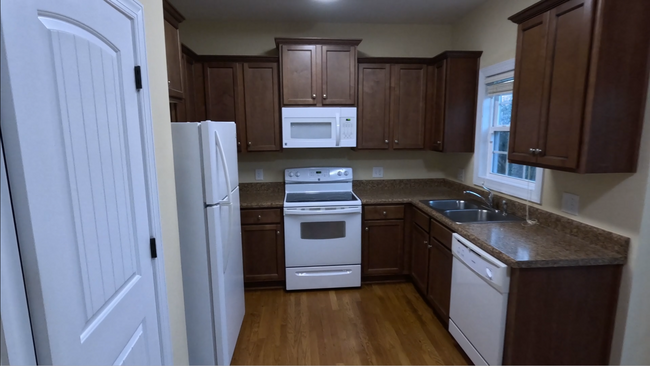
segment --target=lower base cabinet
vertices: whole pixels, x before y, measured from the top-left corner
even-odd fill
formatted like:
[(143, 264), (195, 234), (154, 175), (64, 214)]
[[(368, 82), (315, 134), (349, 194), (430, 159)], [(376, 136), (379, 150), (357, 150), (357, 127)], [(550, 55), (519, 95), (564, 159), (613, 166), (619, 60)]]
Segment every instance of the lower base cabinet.
[(242, 241), (244, 280), (246, 287), (253, 287), (267, 283), (285, 281), (285, 266), (283, 226), (281, 222), (281, 212), (278, 208), (268, 210), (242, 210)]
[(412, 280), (416, 288), (423, 294), (427, 294), (427, 289), (429, 270), (428, 271), (429, 263), (429, 235), (420, 227), (412, 222), (411, 227), (411, 274)]
[(363, 211), (362, 252), (362, 281), (374, 281), (393, 280), (403, 275), (404, 265), (404, 223), (405, 205), (378, 205), (376, 206), (364, 206)]
[(451, 282), (453, 257), (451, 251), (436, 239), (432, 237), (430, 239), (431, 246), (429, 250), (429, 264), (427, 294), (427, 298), (434, 309), (438, 314), (445, 325), (448, 325), (450, 297), (451, 291)]

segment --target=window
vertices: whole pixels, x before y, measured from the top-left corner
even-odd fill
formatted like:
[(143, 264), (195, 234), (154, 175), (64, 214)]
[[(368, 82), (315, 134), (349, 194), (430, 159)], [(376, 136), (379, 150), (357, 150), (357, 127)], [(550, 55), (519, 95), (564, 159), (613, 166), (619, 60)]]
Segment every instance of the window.
[(514, 59), (481, 70), (479, 84), (483, 86), (479, 91), (479, 99), (484, 102), (479, 106), (477, 136), (477, 153), (475, 157), (474, 184), (485, 184), (488, 188), (514, 196), (527, 199), (537, 203), (541, 202), (541, 189), (543, 177), (543, 169), (508, 162), (507, 157), (513, 96), (514, 72)]

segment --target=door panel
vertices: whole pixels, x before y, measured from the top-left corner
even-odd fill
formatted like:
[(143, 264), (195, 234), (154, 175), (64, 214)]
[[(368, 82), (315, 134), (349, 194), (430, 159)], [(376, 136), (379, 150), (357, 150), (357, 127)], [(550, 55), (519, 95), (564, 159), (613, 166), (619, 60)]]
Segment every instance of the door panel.
[(515, 75), (508, 159), (513, 162), (528, 164), (535, 162), (536, 158), (530, 153), (530, 149), (538, 149), (539, 133), (539, 127), (545, 119), (544, 113), (545, 103), (544, 90), (547, 83), (546, 66), (547, 39), (548, 29), (548, 12), (519, 25), (518, 31)]
[(362, 248), (363, 253), (362, 270), (362, 275), (381, 275), (402, 274), (403, 259), (404, 223), (402, 220), (390, 220), (388, 221), (366, 221), (364, 225)]
[(430, 238), (432, 246), (429, 252), (429, 271), (427, 295), (430, 301), (443, 319), (447, 319), (449, 315), (449, 307), (451, 288), (452, 260), (453, 257), (451, 252), (439, 242), (432, 238)]
[(432, 67), (435, 73), (433, 83), (434, 90), (433, 101), (433, 131), (432, 142), (434, 151), (443, 151), (444, 147), (444, 132), (446, 109), (446, 69), (447, 61), (443, 60)]
[(552, 67), (552, 75), (550, 75), (550, 88), (546, 123), (541, 124), (539, 149), (543, 150), (537, 160), (541, 164), (564, 168), (577, 168), (584, 108), (587, 73), (588, 71), (593, 8), (591, 0), (573, 0), (558, 7), (550, 12), (549, 21), (549, 44), (547, 52), (551, 57)]
[(181, 51), (179, 30), (169, 22), (165, 20), (164, 24), (166, 55), (169, 93), (170, 97), (175, 98), (182, 99), (184, 95), (183, 85), (184, 81), (181, 71), (183, 63), (181, 57)]
[(318, 59), (317, 50), (321, 46), (307, 45), (281, 45), (282, 83), (283, 105), (313, 105), (320, 104), (321, 99), (319, 83), (317, 79), (320, 62)]
[(425, 231), (415, 224), (412, 224), (411, 237), (411, 273), (414, 284), (424, 295), (427, 291), (428, 275), (428, 261), (429, 257), (428, 240), (428, 235)]
[(285, 279), (284, 250), (284, 246), (282, 240), (282, 226), (277, 224), (271, 225), (246, 225), (242, 226), (242, 235), (244, 266), (244, 278), (246, 282), (267, 281), (277, 281)]
[[(134, 20), (106, 1), (88, 1), (80, 8), (75, 1), (3, 3), (2, 30), (4, 38), (2, 80), (2, 131), (6, 149), (8, 170), (16, 212), (16, 218), (38, 361), (47, 364), (107, 364), (120, 363), (161, 364), (161, 354), (152, 265), (149, 248), (150, 233), (144, 168), (140, 108), (150, 108), (139, 105), (134, 82), (135, 51), (138, 46), (133, 32), (139, 29)], [(136, 3), (128, 5), (140, 9)]]
[(279, 151), (281, 146), (280, 137), (280, 116), (278, 94), (278, 63), (247, 63), (243, 65), (244, 71), (244, 84), (246, 123), (246, 151)]
[(386, 64), (359, 64), (359, 97), (358, 120), (358, 149), (388, 149), (390, 136), (390, 65)]
[(426, 65), (415, 65), (393, 65), (391, 72), (391, 105), (392, 149), (423, 149), (424, 145), (426, 88)]
[(350, 46), (344, 46), (324, 45), (322, 48), (322, 105), (355, 105), (356, 101), (356, 47)]

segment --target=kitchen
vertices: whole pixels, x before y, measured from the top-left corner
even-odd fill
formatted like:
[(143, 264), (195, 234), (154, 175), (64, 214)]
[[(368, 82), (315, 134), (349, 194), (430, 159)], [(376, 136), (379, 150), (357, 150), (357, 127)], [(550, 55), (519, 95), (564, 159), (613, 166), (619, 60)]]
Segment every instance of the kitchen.
[[(375, 22), (357, 20), (353, 17), (340, 23), (316, 21), (312, 24), (294, 23), (288, 19), (271, 22), (263, 19), (219, 21), (193, 20), (188, 11), (181, 11), (187, 19), (179, 23), (180, 41), (197, 55), (226, 56), (240, 55), (278, 58), (274, 37), (325, 37), (335, 39), (359, 38), (358, 57), (413, 57), (430, 59), (447, 50), (481, 51), (480, 70), (499, 64), (516, 57), (517, 25), (507, 19), (535, 2), (530, 1), (489, 0), (476, 2), (459, 12), (452, 21), (425, 21)], [(635, 173), (581, 174), (545, 169), (539, 202), (530, 204), (531, 217), (546, 225), (551, 221), (541, 211), (549, 212), (564, 225), (569, 225), (568, 218), (610, 233), (630, 239), (621, 281), (609, 363), (647, 363), (648, 322), (647, 317), (648, 271), (643, 264), (648, 256), (650, 233), (646, 222), (650, 216), (648, 200), (650, 141), (648, 134), (650, 117), (647, 106), (644, 113), (638, 163)], [(431, 220), (448, 224), (447, 230), (462, 232), (462, 224), (454, 225), (417, 201), (435, 197), (435, 187), (412, 185), (407, 189), (391, 186), (391, 181), (431, 180), (460, 194), (467, 188), (483, 193), (475, 176), (480, 158), (477, 153), (442, 153), (424, 150), (369, 150), (341, 148), (328, 150), (286, 149), (276, 152), (247, 152), (239, 154), (238, 161), (243, 207), (245, 202), (244, 188), (254, 191), (255, 185), (264, 184), (280, 192), (280, 200), (284, 200), (285, 169), (299, 167), (351, 167), (354, 177), (351, 190), (358, 195), (364, 205), (401, 205), (407, 213), (414, 206)], [(166, 85), (169, 65), (151, 59), (165, 59), (163, 20), (163, 5), (157, 1), (144, 1), (149, 72), (161, 213), (168, 303), (175, 364), (188, 364), (188, 351), (177, 212), (176, 195), (169, 98), (173, 96)], [(578, 215), (570, 215), (562, 210), (563, 192), (579, 196)], [(525, 216), (525, 200), (495, 192), (499, 204), (502, 196), (519, 216)], [(420, 191), (421, 195), (372, 201), (372, 191), (381, 192), (382, 184), (386, 194)], [(251, 195), (246, 209), (270, 208), (258, 206), (263, 197)], [(249, 292), (263, 301), (263, 292)], [(431, 221), (427, 221), (426, 236), (432, 231)], [(371, 181), (367, 187), (359, 187), (359, 181)], [(179, 10), (184, 8), (181, 2), (173, 2)], [(337, 3), (317, 3), (323, 7)], [(270, 225), (281, 225), (281, 221), (272, 221)]]

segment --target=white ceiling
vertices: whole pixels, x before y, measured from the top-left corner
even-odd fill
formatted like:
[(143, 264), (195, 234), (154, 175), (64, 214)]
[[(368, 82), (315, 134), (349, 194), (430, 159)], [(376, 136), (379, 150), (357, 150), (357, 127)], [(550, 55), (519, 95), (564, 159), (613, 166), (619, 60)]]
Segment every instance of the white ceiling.
[(227, 21), (304, 22), (355, 23), (431, 24), (451, 24), (473, 9), (488, 0), (169, 0), (187, 19)]

